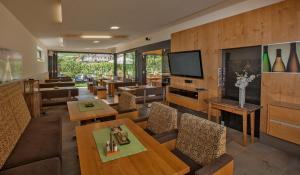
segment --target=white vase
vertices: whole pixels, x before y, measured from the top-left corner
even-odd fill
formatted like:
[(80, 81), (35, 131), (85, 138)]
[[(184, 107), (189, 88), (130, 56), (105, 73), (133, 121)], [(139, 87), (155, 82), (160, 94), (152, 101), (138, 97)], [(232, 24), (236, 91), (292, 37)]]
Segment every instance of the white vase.
[(245, 88), (239, 88), (239, 105), (242, 109), (244, 107), (245, 101)]

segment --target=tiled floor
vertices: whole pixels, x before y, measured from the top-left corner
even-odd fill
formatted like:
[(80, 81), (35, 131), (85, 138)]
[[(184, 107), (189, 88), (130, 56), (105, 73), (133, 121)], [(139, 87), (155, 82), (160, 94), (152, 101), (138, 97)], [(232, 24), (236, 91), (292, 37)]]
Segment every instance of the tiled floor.
[[(234, 157), (234, 174), (237, 175), (300, 175), (300, 157), (296, 157), (267, 145), (260, 143), (258, 139), (254, 144), (250, 144), (246, 147), (241, 146), (242, 134), (239, 132), (228, 128), (227, 147), (227, 153)], [(76, 141), (72, 138), (75, 134), (75, 126), (79, 124), (70, 122), (68, 118), (68, 112), (66, 106), (53, 106), (47, 108), (45, 116), (49, 117), (54, 116), (61, 116), (63, 120), (63, 175), (80, 175), (79, 162), (76, 152)], [(85, 90), (80, 90), (80, 99), (91, 98), (93, 97)], [(145, 114), (145, 108), (141, 108), (141, 113)]]

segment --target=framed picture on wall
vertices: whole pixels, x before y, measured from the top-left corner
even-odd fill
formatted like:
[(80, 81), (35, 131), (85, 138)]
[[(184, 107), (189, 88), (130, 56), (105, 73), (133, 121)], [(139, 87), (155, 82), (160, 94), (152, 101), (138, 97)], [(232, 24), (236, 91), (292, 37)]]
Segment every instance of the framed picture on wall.
[(18, 79), (20, 79), (22, 75), (22, 55), (15, 51), (9, 49), (1, 48), (0, 49), (0, 84), (6, 82)]
[(300, 42), (290, 42), (288, 43), (275, 44), (267, 45), (263, 46), (262, 63), (262, 72), (279, 72), (296, 73), (300, 73), (300, 65), (299, 61), (300, 51)]

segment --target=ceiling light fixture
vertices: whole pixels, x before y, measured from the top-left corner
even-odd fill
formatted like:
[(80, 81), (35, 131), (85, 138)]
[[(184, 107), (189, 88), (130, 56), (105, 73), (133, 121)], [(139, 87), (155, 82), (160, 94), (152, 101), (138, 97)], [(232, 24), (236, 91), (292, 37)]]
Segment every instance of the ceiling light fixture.
[(96, 43), (94, 44), (101, 42), (99, 41), (95, 40), (97, 41), (93, 41), (93, 43)]
[(115, 30), (117, 30), (121, 27), (117, 26), (111, 26), (110, 29)]
[(108, 39), (113, 37), (109, 35), (108, 35), (81, 35), (80, 37), (84, 39)]
[(62, 23), (63, 21), (62, 8), (62, 4), (61, 0), (59, 0), (58, 4), (57, 2), (56, 11), (57, 21), (58, 23)]

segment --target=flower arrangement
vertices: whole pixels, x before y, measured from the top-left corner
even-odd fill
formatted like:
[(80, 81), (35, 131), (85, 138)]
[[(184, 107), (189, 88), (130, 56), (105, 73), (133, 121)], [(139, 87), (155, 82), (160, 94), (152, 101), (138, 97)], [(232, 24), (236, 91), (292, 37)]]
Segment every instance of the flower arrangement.
[(239, 73), (235, 72), (236, 76), (237, 76), (237, 80), (235, 84), (235, 86), (239, 88), (239, 103), (240, 107), (242, 107), (243, 108), (245, 103), (245, 99), (246, 95), (245, 94), (245, 90), (249, 83), (253, 81), (255, 79), (256, 75), (252, 75), (248, 76), (248, 73), (244, 68), (243, 73)]
[(241, 73), (235, 72), (236, 76), (237, 76), (237, 80), (235, 84), (236, 87), (242, 88), (246, 88), (250, 82), (251, 82), (255, 79), (256, 75), (252, 75), (248, 76), (248, 72), (245, 71), (247, 70), (243, 70), (243, 73)]

